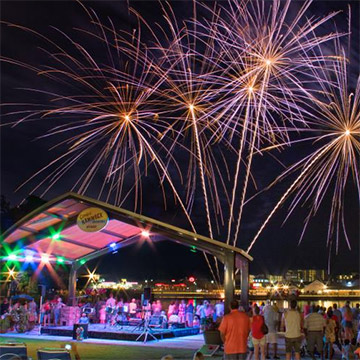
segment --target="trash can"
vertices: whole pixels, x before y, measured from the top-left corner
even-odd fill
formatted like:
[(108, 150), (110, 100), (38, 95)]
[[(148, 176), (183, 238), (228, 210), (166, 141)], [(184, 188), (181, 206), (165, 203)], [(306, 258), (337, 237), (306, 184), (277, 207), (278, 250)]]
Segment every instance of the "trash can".
[[(73, 327), (73, 340), (78, 340), (87, 339), (88, 337), (88, 324), (74, 324)], [(82, 334), (80, 333), (79, 335), (79, 331), (81, 330), (82, 327)]]

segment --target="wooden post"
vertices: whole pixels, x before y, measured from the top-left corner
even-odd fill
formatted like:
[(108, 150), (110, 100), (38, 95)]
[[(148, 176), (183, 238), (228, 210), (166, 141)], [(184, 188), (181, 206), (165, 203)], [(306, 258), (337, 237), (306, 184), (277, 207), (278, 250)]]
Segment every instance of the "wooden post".
[(74, 262), (73, 263), (70, 271), (69, 280), (69, 292), (68, 305), (71, 306), (75, 306), (76, 304), (76, 295), (77, 275), (77, 271), (79, 267), (76, 261)]
[(224, 287), (225, 297), (224, 306), (225, 314), (229, 313), (230, 311), (230, 304), (233, 299), (234, 299), (235, 281), (235, 256), (233, 252), (231, 251), (227, 251), (225, 252), (224, 261)]
[(247, 308), (249, 301), (249, 265), (247, 259), (242, 258), (240, 263), (241, 265), (241, 269), (240, 267), (241, 273), (241, 297), (240, 299), (241, 305)]

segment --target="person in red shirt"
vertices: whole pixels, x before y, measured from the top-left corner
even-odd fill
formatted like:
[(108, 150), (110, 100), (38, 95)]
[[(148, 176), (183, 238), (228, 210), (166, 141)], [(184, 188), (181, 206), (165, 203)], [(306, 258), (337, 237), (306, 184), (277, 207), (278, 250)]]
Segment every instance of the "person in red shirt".
[(50, 302), (48, 299), (42, 304), (40, 312), (41, 312), (40, 322), (43, 326), (50, 325), (50, 321), (51, 307)]
[(265, 335), (262, 331), (262, 328), (264, 324), (264, 317), (260, 315), (260, 309), (257, 305), (254, 308), (254, 315), (252, 318), (251, 330), (252, 334), (252, 339), (254, 347), (254, 354), (255, 360), (259, 360), (259, 348), (261, 351), (261, 360), (265, 360), (265, 350), (266, 340)]
[(247, 341), (250, 330), (250, 319), (248, 315), (244, 312), (239, 312), (239, 305), (238, 301), (234, 300), (230, 303), (230, 308), (231, 312), (223, 317), (222, 321), (219, 328), (220, 334), (223, 341), (224, 345), (225, 360), (245, 360), (247, 351)]

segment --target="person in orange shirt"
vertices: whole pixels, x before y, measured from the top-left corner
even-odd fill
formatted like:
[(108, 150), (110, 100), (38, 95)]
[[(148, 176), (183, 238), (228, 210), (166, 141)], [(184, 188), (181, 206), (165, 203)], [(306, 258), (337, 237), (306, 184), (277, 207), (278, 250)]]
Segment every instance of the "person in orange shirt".
[(230, 308), (231, 312), (229, 314), (225, 315), (220, 325), (219, 329), (221, 337), (224, 343), (225, 360), (245, 360), (247, 351), (247, 341), (250, 330), (250, 319), (248, 315), (244, 312), (239, 312), (239, 304), (237, 300), (233, 300), (230, 304)]

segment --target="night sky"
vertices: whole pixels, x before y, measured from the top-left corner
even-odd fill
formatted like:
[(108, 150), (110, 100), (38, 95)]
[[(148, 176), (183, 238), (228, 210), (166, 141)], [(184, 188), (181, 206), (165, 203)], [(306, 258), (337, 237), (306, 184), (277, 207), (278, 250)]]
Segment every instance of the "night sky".
[[(251, 266), (251, 273), (269, 272), (280, 273), (290, 268), (327, 268), (327, 254), (326, 241), (328, 212), (332, 197), (330, 191), (317, 215), (311, 222), (302, 243), (297, 245), (307, 212), (307, 208), (299, 208), (283, 226), (289, 201), (275, 215), (250, 253), (255, 259)], [(19, 204), (40, 181), (35, 179), (15, 193), (16, 188), (38, 170), (54, 159), (61, 149), (48, 150), (55, 143), (53, 138), (36, 139), (55, 125), (47, 120), (24, 123), (14, 127), (1, 127), (1, 193), (14, 205)], [(173, 277), (180, 278), (191, 275), (210, 277), (206, 264), (201, 253), (191, 253), (188, 248), (166, 242), (121, 250), (118, 254), (106, 256), (99, 260), (99, 272), (107, 274), (113, 272), (122, 277), (138, 280), (151, 277), (166, 278)], [(31, 28), (65, 46), (66, 42), (56, 28), (71, 35), (92, 50), (93, 46), (84, 34), (79, 34), (74, 28), (90, 29), (91, 25), (83, 8), (76, 1), (1, 1), (1, 20)], [(1, 63), (1, 103), (37, 103), (46, 104), (48, 97), (44, 94), (26, 91), (21, 89), (30, 88), (56, 92), (59, 86), (23, 68), (6, 63)], [(353, 248), (350, 252), (342, 236), (340, 240), (339, 254), (331, 258), (331, 272), (359, 271), (359, 220), (360, 216), (358, 196), (354, 184), (350, 183), (346, 193), (345, 210), (348, 235)], [(49, 59), (42, 49), (46, 45), (38, 36), (4, 25), (1, 34), (1, 56), (32, 64), (46, 64)], [(351, 72), (353, 81), (359, 76), (359, 1), (314, 1), (307, 15), (321, 16), (335, 10), (344, 10), (335, 19), (338, 30), (347, 32), (347, 5), (352, 5)], [(246, 249), (261, 223), (290, 183), (291, 177), (246, 205), (238, 246)], [(161, 192), (155, 175), (150, 171), (143, 183), (143, 214), (185, 228), (189, 228), (181, 209), (169, 197), (168, 206), (164, 208)], [(128, 30), (137, 25), (133, 18), (129, 17), (126, 1), (105, 1), (93, 2), (83, 2), (88, 8), (92, 7), (105, 23), (110, 16), (117, 28)], [(266, 187), (283, 168), (269, 155), (256, 160), (254, 168), (259, 189)], [(49, 200), (71, 189), (76, 180), (85, 168), (80, 164), (42, 197)], [(151, 23), (162, 21), (159, 5), (154, 1), (129, 2)], [(297, 145), (284, 154), (279, 155), (282, 162), (288, 165), (308, 153), (307, 145)], [(204, 216), (199, 215), (203, 206), (200, 195), (196, 198), (192, 215), (199, 233), (207, 235)], [(191, 1), (173, 1), (173, 9), (179, 19), (187, 18), (191, 12)], [(96, 199), (99, 183), (95, 181), (85, 194)], [(122, 207), (134, 210), (131, 196)], [(2, 123), (16, 119), (16, 115), (1, 118)], [(319, 30), (326, 31), (334, 24), (330, 22)], [(226, 235), (222, 232), (214, 237), (223, 240)], [(34, 193), (41, 197), (45, 186)], [(10, 110), (6, 107), (2, 107), (2, 115)]]

